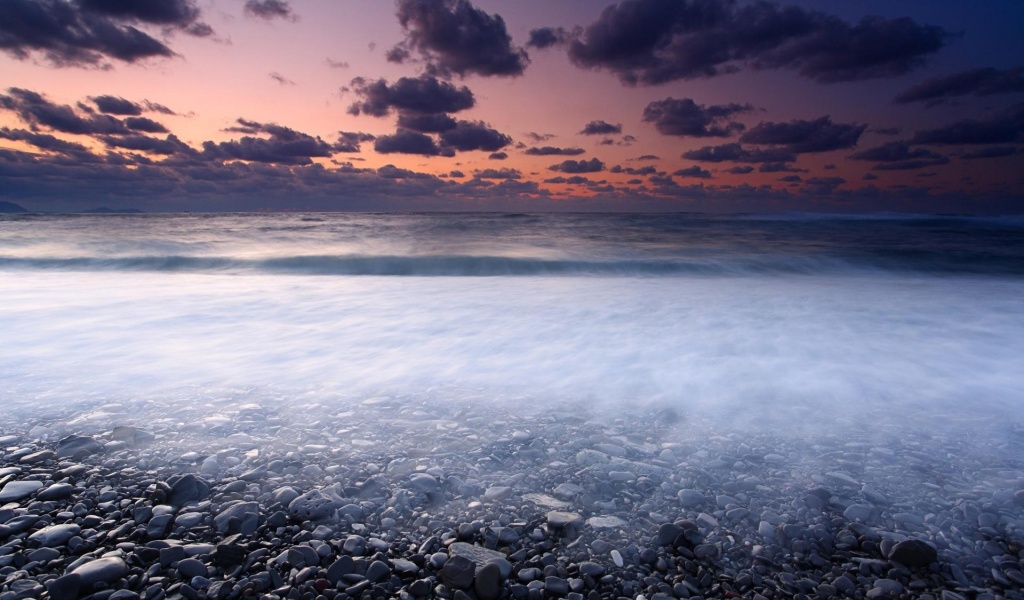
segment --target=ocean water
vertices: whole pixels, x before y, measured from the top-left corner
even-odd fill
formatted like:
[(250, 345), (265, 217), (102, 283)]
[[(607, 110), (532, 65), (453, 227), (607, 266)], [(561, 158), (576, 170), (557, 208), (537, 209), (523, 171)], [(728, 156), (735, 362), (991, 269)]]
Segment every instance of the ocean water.
[(1012, 425), (1024, 422), (1024, 220), (1011, 218), (782, 216), (437, 214), (182, 215), (12, 216), (0, 218), (0, 393), (7, 427), (31, 416), (71, 417), (112, 403), (136, 407), (140, 421), (171, 406), (194, 405), (198, 412), (225, 402), (270, 402), (299, 411), (311, 405), (339, 410), (379, 396), (520, 406), (524, 411), (581, 402), (614, 414), (638, 407), (666, 407), (728, 426), (796, 431), (830, 426), (836, 419), (960, 423), (979, 416)]

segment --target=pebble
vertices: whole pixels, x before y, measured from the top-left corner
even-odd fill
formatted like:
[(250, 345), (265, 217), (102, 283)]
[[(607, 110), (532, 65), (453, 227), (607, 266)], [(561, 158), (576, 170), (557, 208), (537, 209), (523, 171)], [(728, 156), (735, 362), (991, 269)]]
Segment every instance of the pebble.
[(118, 557), (106, 557), (86, 562), (74, 568), (69, 572), (78, 576), (80, 585), (87, 588), (94, 586), (99, 583), (110, 583), (124, 577), (128, 572), (128, 567), (124, 560)]
[(459, 589), (467, 589), (472, 584), (476, 569), (475, 563), (467, 558), (457, 555), (450, 557), (444, 564), (441, 570), (441, 575), (444, 582), (448, 587)]
[(500, 567), (494, 563), (490, 563), (485, 565), (476, 572), (473, 588), (479, 600), (498, 600), (501, 596), (502, 590), (503, 576)]
[(43, 487), (43, 482), (39, 481), (10, 481), (0, 491), (0, 504), (5, 503), (19, 501), (31, 495), (39, 490)]
[(926, 567), (937, 559), (938, 555), (936, 550), (931, 546), (925, 542), (917, 539), (911, 539), (896, 543), (889, 555), (889, 559), (895, 561), (912, 568)]
[(678, 495), (681, 505), (685, 508), (691, 509), (696, 508), (704, 504), (705, 500), (704, 494), (696, 490), (690, 489), (679, 490)]

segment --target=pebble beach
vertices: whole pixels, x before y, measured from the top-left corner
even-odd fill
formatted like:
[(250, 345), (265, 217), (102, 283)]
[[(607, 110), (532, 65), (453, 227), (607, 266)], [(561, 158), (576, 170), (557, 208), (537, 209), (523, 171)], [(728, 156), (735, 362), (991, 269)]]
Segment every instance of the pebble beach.
[(303, 599), (440, 598), (512, 599), (715, 598), (939, 598), (943, 600), (1024, 598), (1024, 429), (1006, 420), (938, 415), (915, 425), (887, 423), (883, 418), (805, 426), (780, 433), (771, 425), (738, 429), (666, 406), (603, 409), (581, 402), (553, 408), (522, 399), (512, 402), (442, 402), (377, 396), (339, 407), (315, 404), (298, 411), (269, 403), (216, 402), (139, 419), (143, 408), (114, 404), (6, 424), (0, 446), (0, 598), (105, 599), (219, 598)]

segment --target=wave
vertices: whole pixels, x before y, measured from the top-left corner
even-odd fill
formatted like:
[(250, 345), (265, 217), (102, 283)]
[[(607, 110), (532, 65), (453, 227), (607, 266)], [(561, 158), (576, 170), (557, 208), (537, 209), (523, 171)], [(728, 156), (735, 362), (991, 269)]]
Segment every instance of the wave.
[(984, 253), (948, 253), (892, 250), (840, 256), (750, 255), (676, 259), (628, 259), (604, 260), (548, 259), (493, 256), (444, 255), (410, 256), (320, 255), (285, 256), (261, 259), (180, 255), (113, 257), (0, 257), (0, 269), (15, 270), (170, 272), (195, 273), (249, 273), (352, 276), (568, 276), (576, 275), (661, 276), (847, 275), (891, 273), (902, 274), (1024, 276), (1024, 258)]

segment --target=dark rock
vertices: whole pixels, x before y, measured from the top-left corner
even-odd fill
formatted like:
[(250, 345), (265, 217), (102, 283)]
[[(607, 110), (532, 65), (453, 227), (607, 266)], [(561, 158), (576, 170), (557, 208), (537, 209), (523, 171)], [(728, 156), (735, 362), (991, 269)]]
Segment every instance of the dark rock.
[(47, 583), (47, 588), (50, 600), (76, 600), (79, 596), (79, 591), (81, 587), (81, 578), (78, 574), (71, 573), (57, 578)]
[(910, 539), (899, 542), (893, 547), (889, 557), (890, 560), (900, 563), (908, 567), (915, 568), (926, 567), (937, 559), (937, 551), (930, 545), (923, 541), (916, 539)]
[(374, 583), (377, 583), (387, 578), (391, 574), (391, 569), (385, 562), (377, 560), (372, 562), (368, 567), (366, 573), (366, 579)]
[(479, 600), (498, 600), (501, 596), (503, 579), (500, 567), (494, 563), (489, 563), (481, 568), (476, 574), (474, 582), (474, 590)]
[(43, 482), (39, 481), (13, 481), (6, 484), (0, 492), (0, 504), (18, 501), (31, 495), (43, 487)]
[(683, 533), (683, 528), (673, 523), (665, 523), (660, 526), (654, 542), (657, 546), (661, 546), (672, 545), (676, 538)]
[(476, 567), (475, 563), (471, 560), (462, 556), (455, 555), (450, 557), (445, 563), (441, 571), (442, 579), (448, 587), (459, 589), (467, 589), (473, 583)]
[(239, 502), (224, 509), (214, 517), (214, 523), (217, 531), (223, 535), (228, 535), (238, 533), (248, 536), (255, 532), (258, 526), (259, 514), (259, 505), (255, 502)]
[(209, 577), (209, 572), (207, 566), (202, 562), (194, 558), (188, 558), (178, 562), (177, 569), (180, 575), (186, 580), (190, 580), (194, 577)]
[(72, 572), (79, 576), (82, 587), (90, 587), (100, 583), (111, 583), (125, 576), (128, 572), (128, 567), (123, 559), (116, 557), (108, 557), (94, 560), (84, 563), (75, 568)]
[(69, 458), (76, 461), (79, 461), (91, 455), (102, 452), (104, 448), (102, 444), (93, 438), (88, 436), (71, 435), (59, 440), (57, 447), (57, 456), (61, 458)]
[(167, 499), (167, 503), (171, 505), (179, 508), (185, 504), (203, 499), (209, 494), (211, 487), (209, 483), (203, 479), (192, 474), (187, 474), (179, 478), (169, 481), (171, 491)]

